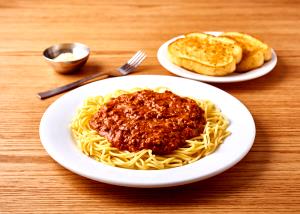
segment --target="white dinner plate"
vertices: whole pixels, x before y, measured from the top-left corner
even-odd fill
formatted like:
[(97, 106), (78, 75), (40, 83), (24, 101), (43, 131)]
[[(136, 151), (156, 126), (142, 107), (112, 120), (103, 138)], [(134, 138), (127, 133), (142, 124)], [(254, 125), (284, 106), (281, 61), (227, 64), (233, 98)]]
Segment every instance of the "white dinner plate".
[[(243, 158), (251, 148), (255, 138), (255, 126), (254, 121), (250, 113), (244, 105), (238, 100), (229, 94), (217, 88), (201, 82), (177, 77), (154, 75), (131, 75), (133, 76), (118, 77), (97, 81), (78, 88), (64, 95), (58, 99), (47, 109), (42, 118), (40, 124), (40, 138), (43, 146), (51, 157), (64, 167), (75, 173), (94, 180), (115, 185), (135, 187), (148, 187), (146, 188), (173, 186), (180, 185), (202, 180), (218, 174), (233, 166)], [(222, 112), (230, 121), (229, 131), (232, 133), (215, 152), (191, 164), (175, 168), (160, 170), (136, 170), (119, 168), (103, 164), (92, 159), (86, 156), (77, 148), (69, 127), (77, 109), (81, 107), (85, 99), (90, 96), (103, 95), (113, 92), (119, 89), (129, 90), (136, 87), (154, 88), (161, 87), (166, 87), (178, 95), (210, 100), (218, 106)]]
[[(257, 78), (267, 74), (273, 70), (277, 63), (277, 57), (275, 51), (271, 48), (272, 54), (272, 58), (270, 61), (266, 62), (259, 68), (243, 73), (234, 73), (224, 76), (220, 76), (220, 77), (204, 75), (193, 72), (178, 66), (172, 63), (169, 59), (167, 55), (168, 51), (168, 45), (174, 41), (179, 38), (183, 38), (185, 36), (178, 36), (164, 43), (159, 49), (157, 53), (157, 57), (160, 64), (166, 69), (172, 73), (182, 77), (203, 81), (208, 82), (224, 83), (235, 82), (245, 81)], [(221, 32), (205, 32), (211, 34), (217, 36), (221, 34)]]

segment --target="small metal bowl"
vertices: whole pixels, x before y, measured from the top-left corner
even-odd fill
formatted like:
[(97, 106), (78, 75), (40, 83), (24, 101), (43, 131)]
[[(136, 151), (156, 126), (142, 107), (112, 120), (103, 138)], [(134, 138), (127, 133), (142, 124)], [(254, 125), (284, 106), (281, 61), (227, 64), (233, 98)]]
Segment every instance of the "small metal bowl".
[[(86, 45), (79, 43), (62, 43), (64, 44), (60, 44), (54, 45), (44, 50), (43, 55), (46, 60), (53, 68), (56, 72), (64, 74), (70, 73), (80, 69), (86, 62), (88, 59), (90, 51), (88, 47)], [(64, 53), (71, 53), (73, 54), (75, 58), (74, 60), (62, 61), (57, 61), (55, 58), (59, 56), (59, 55)]]

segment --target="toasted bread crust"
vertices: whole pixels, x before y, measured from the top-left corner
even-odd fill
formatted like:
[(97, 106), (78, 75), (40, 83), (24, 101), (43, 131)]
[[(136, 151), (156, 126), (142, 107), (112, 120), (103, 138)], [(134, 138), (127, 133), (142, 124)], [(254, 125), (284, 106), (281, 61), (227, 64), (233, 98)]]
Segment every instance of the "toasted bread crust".
[(272, 57), (271, 49), (268, 45), (257, 39), (249, 35), (237, 32), (226, 32), (221, 35), (221, 37), (224, 37), (229, 38), (236, 41), (241, 47), (243, 51), (243, 55), (242, 60), (237, 66), (237, 72), (245, 72), (259, 67), (263, 65), (264, 61), (269, 61)]
[[(239, 63), (241, 61), (242, 57), (242, 48), (233, 40), (229, 38), (225, 37), (223, 37), (222, 40), (225, 41), (225, 42), (233, 45), (233, 54), (236, 60), (236, 63)], [(187, 37), (194, 37), (203, 38), (207, 37), (220, 39), (218, 38), (220, 37), (216, 37), (208, 34), (202, 33), (190, 33), (185, 36)]]
[(236, 71), (234, 72), (242, 73), (251, 70), (255, 68), (257, 68), (263, 65), (264, 63), (264, 55), (262, 51), (258, 50), (253, 52), (252, 52), (248, 55), (246, 55), (244, 56), (242, 61), (238, 64), (237, 63)]
[(212, 76), (223, 76), (231, 73), (235, 71), (236, 67), (236, 63), (233, 61), (230, 63), (222, 67), (215, 67), (202, 64), (192, 60), (183, 58), (177, 57), (171, 54), (168, 55), (168, 56), (173, 63), (179, 66), (198, 73), (207, 75)]
[(202, 74), (213, 76), (223, 76), (231, 73), (235, 70), (237, 62), (241, 59), (242, 51), (240, 47), (231, 39), (215, 37), (207, 34), (197, 33), (193, 33), (185, 36), (184, 38), (178, 39), (170, 44), (168, 47), (168, 56), (171, 61), (175, 64), (182, 67), (196, 72)]

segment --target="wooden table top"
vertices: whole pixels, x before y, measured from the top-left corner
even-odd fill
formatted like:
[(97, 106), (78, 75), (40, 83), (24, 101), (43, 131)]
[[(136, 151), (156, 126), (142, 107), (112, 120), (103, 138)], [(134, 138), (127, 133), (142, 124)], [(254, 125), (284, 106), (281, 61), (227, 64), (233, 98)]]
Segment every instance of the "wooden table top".
[[(166, 213), (174, 212), (183, 213), (244, 213), (300, 213), (300, 135), (300, 40), (300, 3), (296, 1), (249, 1), (242, 3), (236, 0), (229, 1), (165, 1), (161, 0), (143, 1), (94, 1), (90, 0), (24, 1), (1, 1), (0, 6), (0, 143), (0, 213)], [(207, 180), (184, 186), (162, 189), (140, 189), (120, 187), (93, 181), (72, 173), (62, 167), (49, 157), (40, 142), (38, 129), (42, 114), (46, 109), (58, 96), (42, 101), (35, 96), (37, 92), (65, 84), (91, 73), (115, 68), (136, 51), (142, 48), (147, 52), (148, 58), (135, 74), (154, 74), (173, 75), (159, 65), (156, 56), (157, 49), (163, 42), (179, 34), (198, 31), (240, 31), (252, 34), (262, 39), (275, 49), (278, 55), (278, 63), (275, 69), (266, 76), (248, 82), (225, 84), (212, 84), (238, 98), (249, 108), (256, 122), (257, 133), (254, 145), (250, 152), (240, 163), (223, 173)], [(74, 41), (82, 42), (91, 48), (91, 56), (83, 70), (73, 75), (60, 75), (52, 71), (42, 58), (41, 52), (51, 44)]]

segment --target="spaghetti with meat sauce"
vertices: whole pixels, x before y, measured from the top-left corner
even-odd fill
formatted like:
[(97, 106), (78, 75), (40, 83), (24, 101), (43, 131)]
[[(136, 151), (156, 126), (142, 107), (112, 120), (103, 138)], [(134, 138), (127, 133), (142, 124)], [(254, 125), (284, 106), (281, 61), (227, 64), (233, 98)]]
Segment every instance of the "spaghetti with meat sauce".
[(107, 138), (111, 145), (121, 150), (127, 150), (131, 152), (135, 152), (145, 149), (151, 149), (154, 154), (167, 154), (185, 145), (187, 140), (197, 136), (203, 133), (205, 123), (204, 112), (197, 104), (194, 100), (181, 97), (169, 91), (162, 93), (155, 92), (151, 90), (143, 90), (129, 94), (124, 94), (116, 98), (111, 99), (107, 104), (96, 113), (90, 121), (91, 128), (97, 131), (102, 136)]
[(161, 87), (153, 89), (134, 88), (126, 91), (122, 90), (117, 90), (108, 95), (90, 97), (86, 98), (83, 104), (78, 110), (71, 123), (71, 131), (79, 149), (86, 155), (102, 163), (113, 166), (122, 168), (143, 170), (154, 169), (164, 169), (177, 167), (192, 163), (214, 152), (230, 133), (227, 129), (229, 125), (229, 121), (211, 101), (207, 100), (200, 100), (193, 98), (184, 98), (172, 93), (168, 89)]

